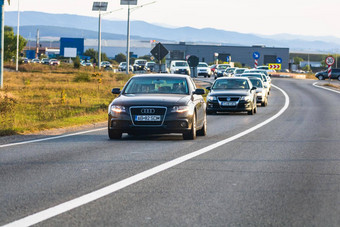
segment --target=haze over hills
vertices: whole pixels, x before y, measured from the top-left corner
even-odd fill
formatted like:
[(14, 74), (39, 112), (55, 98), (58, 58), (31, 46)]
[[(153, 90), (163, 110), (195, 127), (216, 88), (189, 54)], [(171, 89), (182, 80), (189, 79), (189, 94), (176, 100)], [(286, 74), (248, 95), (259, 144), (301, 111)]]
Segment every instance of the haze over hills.
[[(340, 52), (340, 39), (335, 37), (321, 37), (315, 36), (313, 37), (287, 34), (272, 35), (270, 36), (265, 35), (247, 34), (209, 28), (200, 29), (189, 27), (171, 28), (139, 21), (131, 21), (131, 38), (135, 40), (152, 40), (178, 42), (212, 43), (230, 45), (244, 45), (248, 46), (256, 44), (263, 44), (267, 46), (284, 47), (288, 47), (293, 51), (333, 53)], [(39, 28), (41, 37), (79, 37), (87, 39), (93, 39), (97, 38), (98, 18), (75, 15), (63, 14), (52, 14), (28, 11), (26, 12), (21, 12), (21, 18), (20, 22), (21, 30), (20, 34), (27, 38), (34, 39), (37, 28)], [(103, 20), (102, 25), (103, 39), (123, 40), (126, 39), (126, 21)], [(17, 12), (5, 12), (5, 24), (13, 27), (17, 27)]]

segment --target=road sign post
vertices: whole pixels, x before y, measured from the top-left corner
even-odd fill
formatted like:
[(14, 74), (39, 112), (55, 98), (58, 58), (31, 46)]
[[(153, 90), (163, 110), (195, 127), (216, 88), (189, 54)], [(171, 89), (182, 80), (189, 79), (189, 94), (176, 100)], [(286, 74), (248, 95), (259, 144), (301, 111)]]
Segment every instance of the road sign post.
[(197, 67), (199, 62), (199, 58), (197, 56), (191, 55), (188, 59), (188, 61), (187, 59), (189, 65), (192, 70), (191, 71), (191, 77), (195, 77), (195, 79), (198, 75), (197, 74)]
[(260, 57), (260, 53), (258, 52), (253, 52), (253, 56), (255, 63), (254, 64), (255, 70), (257, 68), (258, 64), (258, 60)]
[(325, 62), (328, 66), (328, 71), (329, 83), (331, 82), (332, 66), (335, 62), (335, 61), (334, 57), (330, 56), (328, 56), (325, 60)]
[(169, 52), (161, 43), (157, 43), (156, 46), (149, 52), (158, 60), (159, 66), (159, 72), (161, 72), (161, 61)]

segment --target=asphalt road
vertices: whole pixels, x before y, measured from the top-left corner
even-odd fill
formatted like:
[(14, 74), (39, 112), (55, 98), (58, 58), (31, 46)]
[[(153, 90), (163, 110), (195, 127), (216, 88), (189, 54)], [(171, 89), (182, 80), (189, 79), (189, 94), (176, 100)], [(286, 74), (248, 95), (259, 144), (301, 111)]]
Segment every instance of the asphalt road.
[[(281, 116), (260, 128), (246, 135), (184, 162), (89, 203), (39, 222), (37, 226), (340, 226), (340, 94), (314, 87), (312, 80), (274, 79), (273, 83), (284, 90), (289, 96), (289, 107)], [(106, 129), (63, 138), (0, 148), (0, 225), (4, 225), (79, 197), (115, 183), (162, 164), (233, 136), (261, 123), (278, 113), (285, 105), (286, 99), (282, 92), (273, 87), (267, 107), (259, 107), (257, 115), (251, 116), (244, 114), (221, 114), (208, 116), (208, 135), (193, 141), (183, 141), (181, 135), (142, 136), (138, 137), (124, 136), (121, 141), (109, 141)]]

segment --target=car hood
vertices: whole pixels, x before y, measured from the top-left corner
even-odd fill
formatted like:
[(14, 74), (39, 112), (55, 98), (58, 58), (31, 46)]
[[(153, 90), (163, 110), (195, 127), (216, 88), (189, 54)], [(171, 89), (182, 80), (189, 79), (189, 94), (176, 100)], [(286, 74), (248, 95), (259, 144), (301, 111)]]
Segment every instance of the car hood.
[(164, 106), (183, 105), (187, 105), (187, 104), (191, 98), (190, 95), (184, 95), (162, 94), (129, 94), (127, 95), (121, 95), (115, 99), (112, 103), (116, 105), (133, 106), (139, 106), (137, 105), (146, 106)]
[(227, 96), (231, 95), (240, 96), (246, 96), (250, 94), (249, 90), (239, 89), (232, 89), (228, 90), (213, 90), (209, 93), (210, 95), (219, 96)]

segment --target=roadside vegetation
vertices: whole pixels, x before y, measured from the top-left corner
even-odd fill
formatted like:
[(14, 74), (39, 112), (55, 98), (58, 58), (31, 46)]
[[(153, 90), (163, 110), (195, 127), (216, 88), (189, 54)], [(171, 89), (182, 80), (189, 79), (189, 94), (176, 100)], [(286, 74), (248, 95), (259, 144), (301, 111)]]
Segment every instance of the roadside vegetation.
[(21, 72), (5, 72), (4, 77), (4, 89), (0, 90), (0, 136), (38, 131), (46, 129), (58, 128), (93, 123), (107, 120), (107, 107), (114, 97), (111, 93), (112, 87), (122, 87), (131, 76), (120, 73), (106, 72), (99, 73), (84, 69), (80, 70), (75, 70), (73, 66), (56, 68), (39, 64), (31, 64), (29, 65), (20, 65)]

